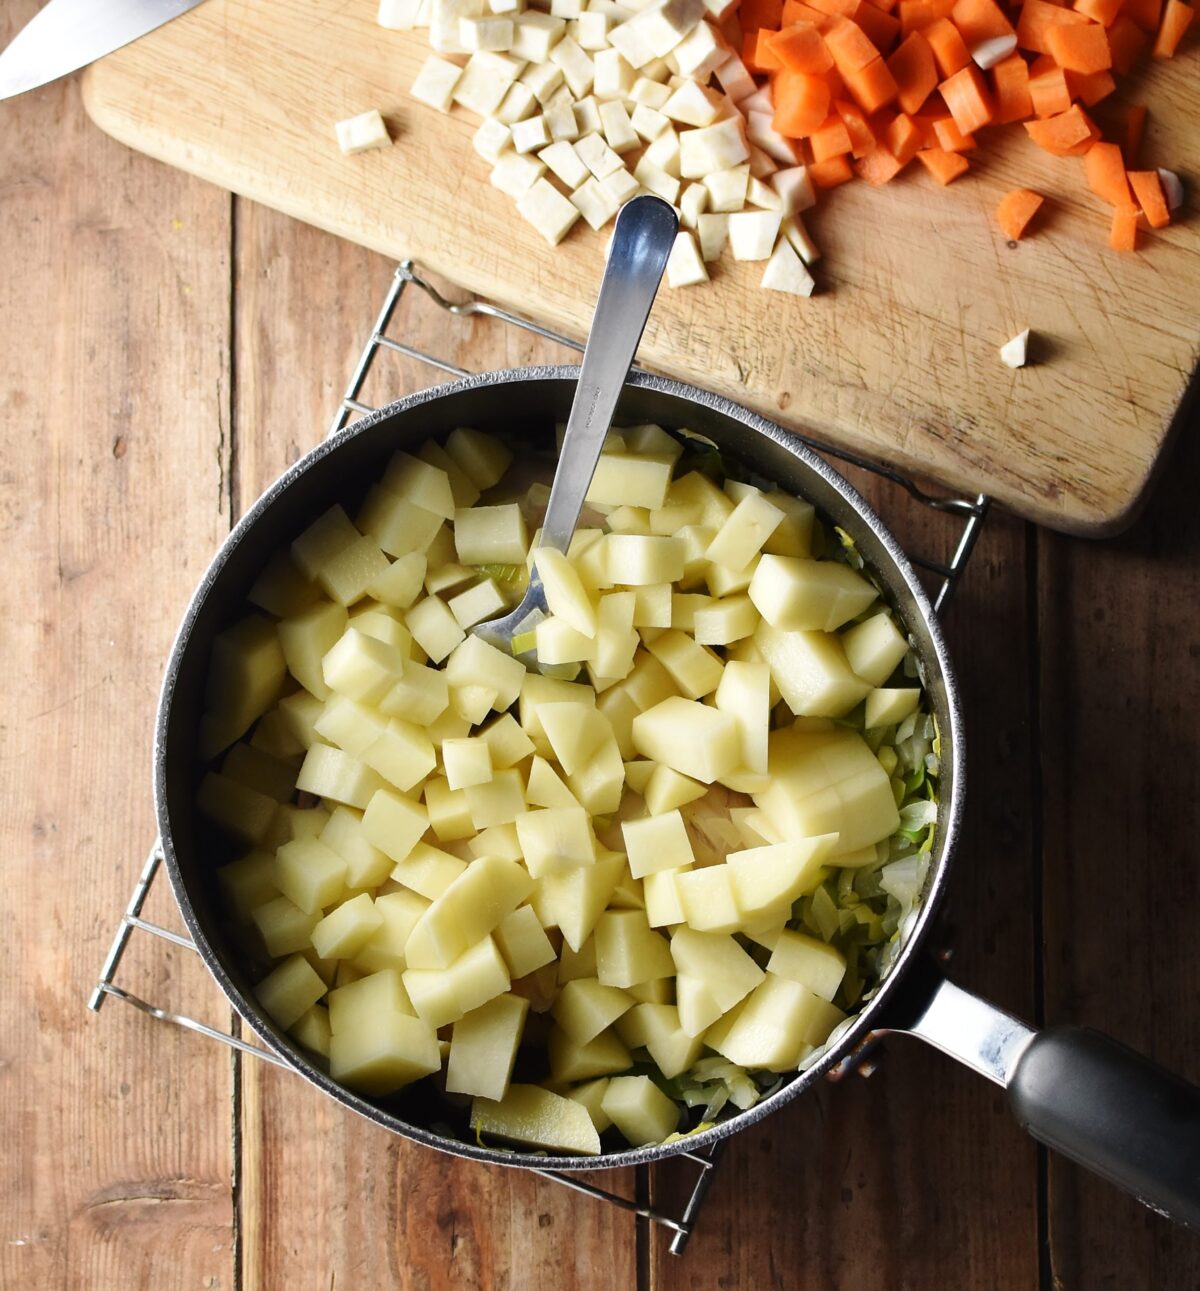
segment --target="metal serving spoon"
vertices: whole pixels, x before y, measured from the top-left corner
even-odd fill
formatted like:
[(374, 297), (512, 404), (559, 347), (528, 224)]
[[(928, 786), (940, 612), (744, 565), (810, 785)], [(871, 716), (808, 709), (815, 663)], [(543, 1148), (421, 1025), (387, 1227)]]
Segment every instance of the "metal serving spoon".
[[(678, 222), (674, 209), (656, 196), (642, 195), (630, 200), (618, 214), (538, 545), (567, 553), (621, 392), (633, 360), (676, 235)], [(535, 650), (515, 652), (512, 639), (533, 630), (549, 614), (542, 581), (535, 566), (522, 602), (507, 615), (475, 625), (470, 631), (490, 644), (521, 659), (530, 669), (539, 669)]]

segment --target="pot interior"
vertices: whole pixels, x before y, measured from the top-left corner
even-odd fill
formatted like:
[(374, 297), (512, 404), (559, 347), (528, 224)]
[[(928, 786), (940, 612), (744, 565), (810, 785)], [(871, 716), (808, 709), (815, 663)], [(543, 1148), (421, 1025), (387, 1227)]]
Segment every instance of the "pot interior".
[[(496, 1163), (546, 1165), (547, 1155), (516, 1154), (484, 1147), (452, 1127), (445, 1103), (425, 1080), (386, 1100), (371, 1101), (336, 1085), (255, 1003), (246, 956), (234, 942), (215, 879), (216, 868), (238, 854), (198, 815), (193, 800), (205, 767), (199, 759), (197, 734), (213, 636), (245, 613), (247, 592), (269, 557), (336, 501), (351, 513), (393, 453), (466, 424), (524, 444), (553, 444), (554, 425), (567, 419), (578, 369), (543, 368), (486, 374), (403, 399), (321, 444), (276, 481), (247, 513), (218, 553), (192, 600), (169, 661), (160, 703), (155, 755), (156, 807), (168, 870), (182, 913), (209, 967), (231, 1001), (259, 1036), (327, 1094), (391, 1130), (421, 1142)], [(749, 1110), (681, 1143), (610, 1153), (598, 1159), (551, 1158), (557, 1168), (590, 1169), (639, 1163), (707, 1143), (760, 1117), (816, 1080), (865, 1036), (919, 943), (943, 884), (961, 807), (960, 720), (945, 648), (927, 601), (898, 546), (856, 492), (795, 436), (717, 396), (646, 374), (635, 374), (621, 397), (616, 426), (650, 422), (707, 436), (736, 465), (812, 502), (825, 519), (848, 531), (916, 647), (924, 683), (942, 739), (939, 826), (922, 906), (888, 978), (826, 1057)]]

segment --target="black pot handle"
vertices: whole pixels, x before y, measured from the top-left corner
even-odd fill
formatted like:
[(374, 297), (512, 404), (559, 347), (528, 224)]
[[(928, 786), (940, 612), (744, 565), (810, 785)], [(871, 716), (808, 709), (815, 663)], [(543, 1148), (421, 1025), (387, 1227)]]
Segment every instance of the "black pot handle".
[(890, 1029), (915, 1035), (1005, 1087), (1016, 1119), (1033, 1137), (1125, 1190), (1156, 1212), (1200, 1232), (1200, 1089), (1102, 1034), (1076, 1026), (1057, 1026), (1038, 1032), (998, 1008), (947, 981), (934, 967), (912, 973), (897, 998), (898, 1020)]

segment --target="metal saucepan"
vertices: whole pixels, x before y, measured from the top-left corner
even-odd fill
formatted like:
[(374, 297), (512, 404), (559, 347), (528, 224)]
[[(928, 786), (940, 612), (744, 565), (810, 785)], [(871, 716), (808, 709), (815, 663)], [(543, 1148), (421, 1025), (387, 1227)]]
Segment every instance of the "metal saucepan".
[[(941, 631), (907, 557), (873, 511), (849, 484), (787, 431), (723, 398), (677, 382), (639, 373), (631, 375), (617, 410), (616, 424), (652, 422), (705, 434), (740, 465), (811, 501), (826, 518), (850, 533), (912, 639), (941, 739), (940, 825), (923, 899), (890, 972), (876, 993), (822, 1059), (753, 1107), (683, 1142), (609, 1153), (600, 1158), (549, 1157), (557, 1170), (643, 1164), (713, 1142), (779, 1109), (880, 1033), (906, 1032), (922, 1038), (1006, 1088), (1017, 1119), (1035, 1136), (1175, 1219), (1200, 1229), (1200, 1091), (1102, 1035), (1072, 1026), (1037, 1031), (943, 979), (924, 945), (958, 845), (964, 798), (965, 761), (959, 696)], [(438, 1149), (494, 1164), (546, 1166), (548, 1157), (495, 1151), (445, 1132), (446, 1107), (425, 1081), (387, 1100), (370, 1101), (335, 1083), (262, 1012), (222, 911), (208, 826), (198, 817), (193, 801), (200, 774), (198, 727), (213, 635), (243, 613), (246, 593), (270, 553), (287, 543), (336, 500), (352, 510), (393, 452), (465, 424), (526, 441), (550, 436), (570, 409), (578, 368), (548, 367), (492, 372), (412, 395), (357, 423), (314, 449), (268, 488), (224, 542), (193, 596), (168, 663), (158, 714), (155, 749), (156, 812), (167, 866), (178, 903), (199, 951), (232, 1004), (266, 1045), (326, 1094), (392, 1132)]]

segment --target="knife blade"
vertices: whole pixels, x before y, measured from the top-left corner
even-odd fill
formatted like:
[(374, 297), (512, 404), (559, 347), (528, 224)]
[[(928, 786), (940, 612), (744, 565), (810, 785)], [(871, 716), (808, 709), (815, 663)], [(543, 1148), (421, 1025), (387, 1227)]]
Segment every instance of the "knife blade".
[(31, 90), (76, 70), (133, 41), (198, 5), (202, 0), (49, 0), (0, 55), (0, 101)]

